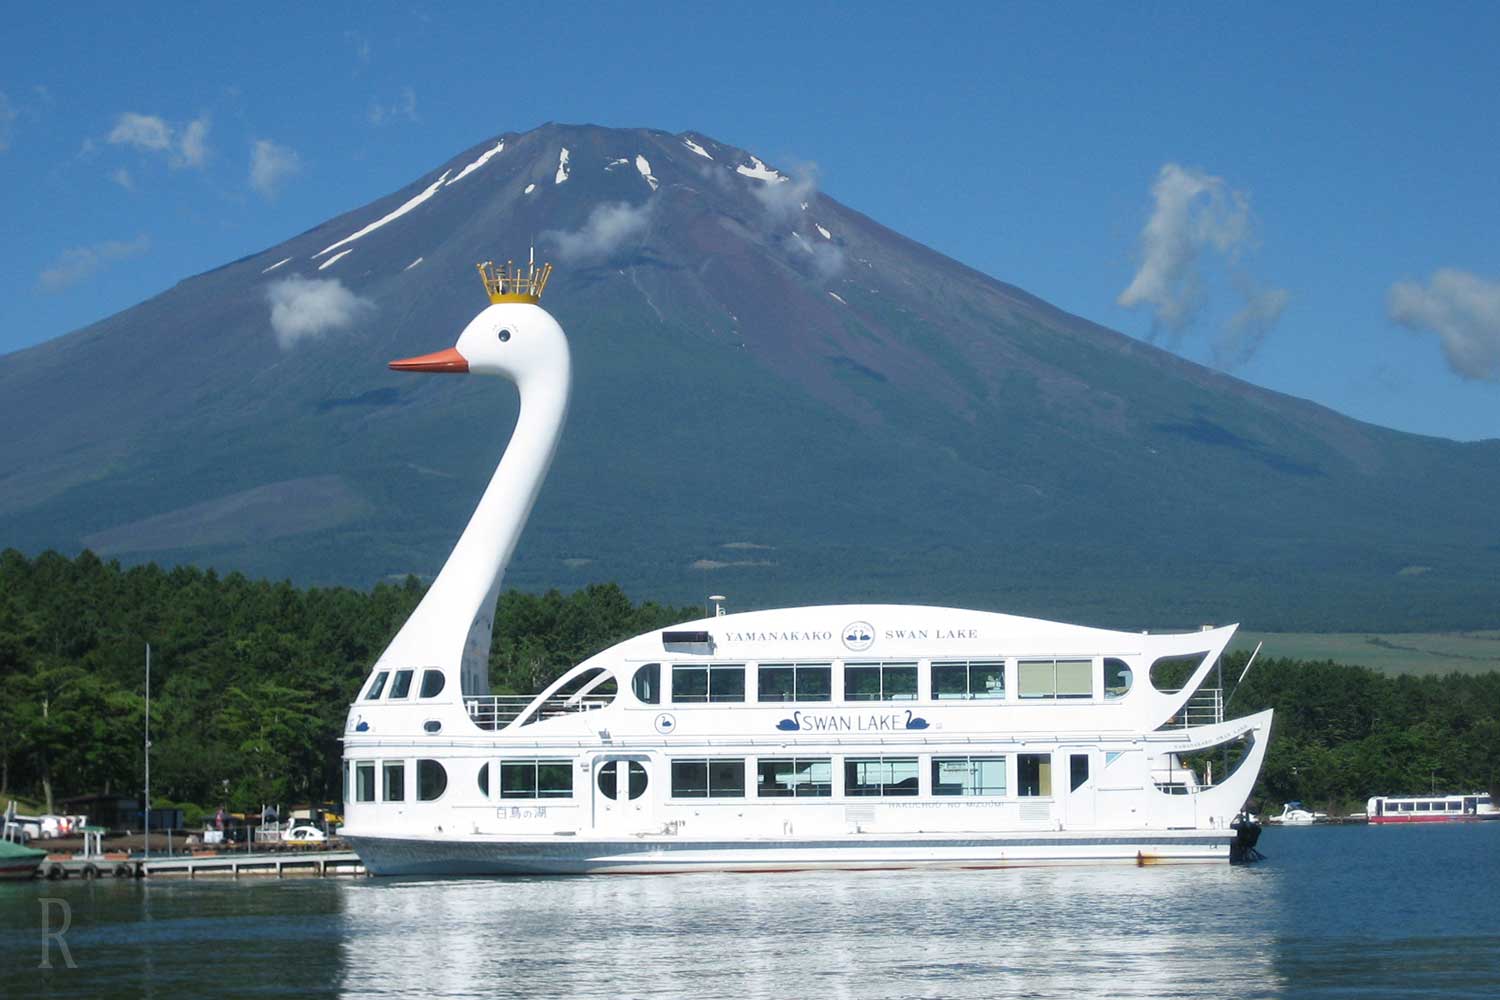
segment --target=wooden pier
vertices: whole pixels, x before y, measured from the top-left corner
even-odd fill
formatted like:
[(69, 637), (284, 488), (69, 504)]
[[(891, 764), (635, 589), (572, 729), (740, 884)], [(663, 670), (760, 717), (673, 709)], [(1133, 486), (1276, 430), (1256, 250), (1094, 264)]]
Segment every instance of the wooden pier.
[(323, 851), (285, 851), (261, 853), (240, 853), (198, 854), (148, 858), (90, 857), (49, 858), (41, 863), (36, 876), (49, 879), (135, 878), (262, 877), (356, 877), (368, 874), (355, 852), (344, 850)]

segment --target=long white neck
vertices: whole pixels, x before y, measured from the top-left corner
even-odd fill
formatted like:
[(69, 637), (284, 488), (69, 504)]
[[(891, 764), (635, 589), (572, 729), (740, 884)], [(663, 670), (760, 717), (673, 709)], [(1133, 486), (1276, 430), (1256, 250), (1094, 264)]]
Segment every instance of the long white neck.
[(569, 399), (570, 365), (566, 350), (547, 367), (517, 379), (521, 409), (511, 440), (472, 517), (434, 583), (378, 661), (376, 670), (441, 667), (446, 675), (445, 693), (481, 694), (488, 693), (488, 664), (496, 602), (504, 573), (551, 464), (564, 424)]

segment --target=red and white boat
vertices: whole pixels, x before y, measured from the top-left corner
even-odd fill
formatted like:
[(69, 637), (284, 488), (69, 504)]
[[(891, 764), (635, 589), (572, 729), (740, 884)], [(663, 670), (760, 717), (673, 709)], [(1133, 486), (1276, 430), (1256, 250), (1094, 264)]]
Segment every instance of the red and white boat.
[(1379, 796), (1369, 799), (1367, 805), (1367, 821), (1374, 824), (1468, 822), (1486, 820), (1500, 820), (1500, 815), (1488, 794), (1473, 793), (1464, 795), (1387, 797)]

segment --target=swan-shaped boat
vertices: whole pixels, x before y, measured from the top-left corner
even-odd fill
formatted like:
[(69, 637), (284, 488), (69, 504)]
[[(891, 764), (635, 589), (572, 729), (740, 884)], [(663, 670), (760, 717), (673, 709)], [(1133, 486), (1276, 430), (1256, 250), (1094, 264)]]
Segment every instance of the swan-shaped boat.
[[(562, 328), (539, 304), (551, 267), (479, 266), (491, 303), (467, 325), (452, 348), (390, 364), (396, 371), (499, 375), (517, 384), (522, 406), (512, 438), (468, 525), (429, 591), (375, 664), (350, 709), (344, 738), (345, 836), (373, 874), (492, 874), (750, 870), (1226, 861), (1243, 842), (1234, 825), (1263, 761), (1272, 712), (1225, 721), (1218, 690), (1205, 685), (1236, 626), (1173, 635), (1113, 631), (996, 613), (939, 607), (856, 604), (722, 614), (633, 637), (583, 661), (534, 697), (491, 695), (486, 671), (496, 602), (505, 569), (555, 452), (569, 403), (570, 355)], [(1154, 663), (1186, 657), (1193, 667), (1181, 688), (1159, 689), (1150, 680)]]

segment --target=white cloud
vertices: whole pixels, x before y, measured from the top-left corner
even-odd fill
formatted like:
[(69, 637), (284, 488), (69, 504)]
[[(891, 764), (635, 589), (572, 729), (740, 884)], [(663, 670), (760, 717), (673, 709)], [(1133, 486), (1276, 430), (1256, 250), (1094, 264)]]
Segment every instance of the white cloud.
[(539, 234), (539, 241), (552, 247), (560, 259), (567, 263), (583, 263), (610, 258), (627, 243), (644, 235), (652, 219), (654, 200), (649, 200), (636, 207), (624, 202), (598, 205), (593, 209), (584, 225), (575, 232), (551, 230)]
[(751, 183), (751, 193), (776, 223), (792, 218), (802, 210), (802, 205), (813, 200), (817, 192), (817, 166), (813, 163), (796, 165), (788, 180), (767, 182), (761, 181)]
[(169, 150), (172, 144), (172, 130), (165, 120), (159, 117), (126, 111), (119, 116), (106, 141), (112, 144), (125, 144), (144, 151), (159, 152)]
[(132, 191), (135, 189), (134, 179), (128, 169), (121, 167), (113, 171), (110, 175), (111, 179), (125, 190)]
[(184, 167), (201, 168), (206, 164), (208, 152), (207, 141), (210, 121), (206, 114), (189, 122), (179, 130), (161, 117), (130, 112), (119, 114), (114, 126), (105, 139), (109, 144), (129, 146), (143, 152), (165, 154), (172, 168)]
[(418, 122), (419, 118), (417, 112), (417, 101), (413, 87), (407, 86), (402, 88), (396, 101), (388, 105), (372, 101), (367, 111), (367, 120), (371, 125), (378, 126), (399, 121)]
[(208, 155), (206, 141), (210, 121), (204, 116), (192, 121), (184, 128), (178, 142), (178, 151), (184, 164), (191, 167), (202, 168)]
[(54, 263), (40, 272), (38, 278), (39, 287), (46, 292), (58, 292), (87, 279), (109, 264), (141, 255), (148, 251), (151, 244), (148, 235), (142, 234), (132, 241), (105, 241), (87, 246), (71, 248), (64, 251)]
[(268, 139), (258, 139), (253, 142), (249, 178), (251, 187), (268, 200), (274, 199), (283, 181), (299, 172), (301, 168), (300, 156), (292, 149)]
[(1456, 373), (1465, 378), (1500, 382), (1500, 281), (1491, 281), (1461, 270), (1446, 268), (1435, 271), (1425, 287), (1417, 281), (1402, 281), (1392, 285), (1387, 294), (1388, 312), (1392, 320), (1411, 329), (1435, 333), (1439, 337), (1447, 362)]
[(0, 91), (0, 152), (4, 152), (10, 148), (13, 136), (13, 125), (18, 116), (18, 112), (5, 92)]
[(339, 279), (309, 279), (294, 275), (274, 282), (267, 287), (266, 294), (270, 309), (270, 321), (278, 343), (283, 350), (289, 350), (300, 341), (351, 326), (357, 320), (374, 311), (374, 303), (348, 290)]
[(1244, 304), (1215, 339), (1212, 349), (1217, 361), (1231, 365), (1246, 362), (1281, 315), (1290, 297), (1284, 289), (1260, 287), (1240, 261), (1252, 244), (1253, 222), (1247, 193), (1230, 188), (1223, 178), (1170, 162), (1161, 168), (1152, 189), (1153, 211), (1139, 237), (1140, 267), (1116, 301), (1127, 309), (1145, 305), (1152, 313), (1153, 337), (1162, 335), (1174, 347), (1199, 317), (1205, 304), (1204, 275), (1206, 257), (1215, 254), (1226, 267)]

